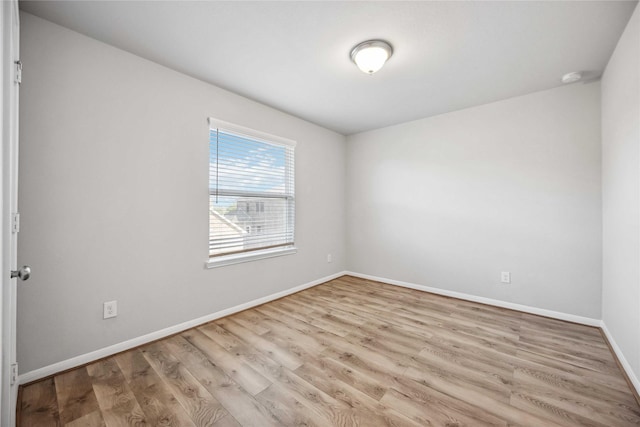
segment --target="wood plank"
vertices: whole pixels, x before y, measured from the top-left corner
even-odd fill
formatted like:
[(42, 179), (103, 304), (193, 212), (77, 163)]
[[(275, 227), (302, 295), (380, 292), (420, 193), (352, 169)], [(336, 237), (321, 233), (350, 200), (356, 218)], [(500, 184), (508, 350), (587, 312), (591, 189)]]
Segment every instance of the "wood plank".
[(436, 378), (461, 388), (476, 392), (499, 402), (508, 403), (510, 398), (512, 382), (512, 373), (507, 377), (492, 373), (490, 369), (484, 370), (478, 370), (466, 367), (449, 359), (435, 356), (429, 353), (425, 353), (424, 357), (416, 357), (409, 368), (405, 371), (405, 376), (414, 379), (421, 379), (425, 377)]
[(344, 352), (331, 348), (327, 348), (319, 357), (326, 357), (335, 361), (346, 367), (351, 372), (360, 377), (365, 377), (374, 384), (384, 384), (383, 388), (386, 392), (386, 388), (391, 387), (398, 383), (399, 376), (386, 370), (384, 366), (380, 366), (360, 357), (360, 355), (348, 352)]
[(215, 427), (242, 427), (242, 425), (230, 414), (229, 414), (215, 422)]
[(276, 345), (272, 342), (246, 328), (230, 318), (221, 320), (216, 322), (217, 325), (230, 332), (241, 339), (248, 344), (262, 351), (271, 358), (289, 369), (294, 370), (299, 367), (302, 363), (296, 355), (291, 353), (284, 349)]
[(381, 398), (381, 403), (394, 408), (420, 425), (465, 426), (473, 427), (480, 426), (506, 426), (507, 422), (495, 416), (480, 408), (420, 384), (408, 382), (396, 388), (392, 388)]
[(576, 419), (584, 418), (590, 421), (579, 421), (585, 425), (592, 421), (596, 424), (606, 425), (631, 424), (640, 425), (640, 410), (628, 404), (634, 403), (628, 400), (626, 405), (621, 403), (616, 392), (600, 388), (595, 389), (584, 382), (562, 374), (556, 375), (538, 370), (517, 368), (514, 374), (514, 385), (512, 398), (516, 397), (519, 401), (515, 406), (543, 405), (557, 408), (556, 413), (566, 413), (565, 417), (572, 417)]
[(21, 421), (23, 425), (42, 426), (60, 426), (58, 405), (55, 386), (53, 377), (43, 381), (35, 383), (23, 388), (20, 405), (21, 417)]
[(556, 427), (561, 424), (552, 421), (547, 417), (551, 414), (544, 414), (544, 416), (525, 411), (521, 411), (507, 403), (494, 399), (481, 391), (473, 389), (467, 387), (448, 380), (439, 376), (432, 376), (410, 366), (406, 373), (407, 378), (464, 402), (473, 402), (475, 406), (482, 408), (497, 417), (499, 417), (517, 425), (524, 425)]
[(257, 334), (262, 335), (269, 332), (270, 330), (267, 326), (262, 323), (260, 316), (256, 315), (256, 312), (252, 310), (248, 310), (238, 313), (233, 316), (233, 320)]
[(213, 426), (215, 422), (228, 414), (223, 407), (169, 351), (164, 343), (156, 342), (140, 349), (151, 366), (169, 387), (175, 397), (182, 405), (196, 426), (200, 427)]
[(195, 425), (183, 407), (175, 397), (170, 389), (161, 378), (157, 375), (144, 356), (139, 350), (135, 350), (119, 354), (114, 357), (144, 413), (149, 425), (160, 425), (168, 427), (178, 426), (195, 427)]
[(110, 426), (135, 426), (147, 424), (144, 413), (140, 407), (133, 393), (130, 389), (122, 372), (113, 358), (108, 358), (87, 366), (87, 371), (92, 380), (93, 388), (102, 414), (106, 424)]
[[(303, 351), (317, 354), (321, 352), (326, 348), (325, 344), (318, 342), (315, 338), (308, 335), (275, 318), (265, 315), (261, 312), (257, 312), (262, 316), (262, 323), (268, 325), (270, 332), (262, 336), (275, 342), (277, 338), (281, 345), (299, 357), (303, 357), (297, 347), (301, 347)], [(281, 344), (284, 342), (288, 344)]]
[[(101, 411), (94, 411), (75, 420), (69, 423), (65, 424), (65, 427), (107, 427), (105, 422)], [(39, 426), (42, 424), (34, 424), (34, 426)]]
[(280, 420), (282, 426), (307, 426), (311, 427), (316, 426), (320, 427), (327, 424), (327, 419), (310, 410), (307, 406), (288, 391), (280, 383), (274, 383), (255, 397), (265, 409), (266, 408)]
[[(314, 312), (311, 312), (302, 316), (298, 315), (299, 319), (311, 325), (329, 332), (338, 336), (343, 336), (347, 335), (351, 332), (342, 325), (337, 325), (333, 322), (323, 319)], [(292, 302), (280, 300), (275, 302), (277, 307), (290, 311), (295, 314), (296, 307), (303, 307), (303, 305)]]
[(335, 399), (343, 402), (348, 406), (351, 419), (356, 425), (397, 426), (417, 426), (414, 422), (387, 406), (374, 399), (348, 384), (341, 381), (332, 368), (335, 365), (323, 363), (324, 360), (309, 360), (294, 373)]
[(251, 394), (255, 395), (268, 387), (272, 383), (249, 365), (238, 360), (231, 355), (225, 348), (221, 346), (214, 340), (209, 338), (207, 330), (194, 329), (181, 334), (184, 338), (208, 357), (215, 365), (221, 369), (238, 384)]
[(66, 424), (92, 412), (100, 410), (92, 385), (93, 384), (85, 366), (77, 369), (65, 372), (59, 375), (54, 378), (58, 403), (60, 411), (60, 419), (62, 424)]
[[(181, 336), (175, 336), (165, 342), (174, 356), (181, 361), (200, 382), (229, 412), (243, 426), (275, 426), (280, 425), (279, 419), (260, 405), (253, 395), (244, 389), (222, 370), (217, 366), (215, 361), (208, 358), (206, 354), (188, 340)], [(202, 347), (209, 344), (203, 339), (191, 339), (198, 345)]]
[[(286, 390), (285, 396), (290, 403), (306, 408), (306, 417), (311, 419), (315, 424), (324, 425), (330, 425), (336, 419), (346, 416), (344, 405), (314, 387), (277, 362), (262, 351), (250, 346), (243, 342), (229, 351), (216, 344), (212, 348), (206, 338), (214, 340), (219, 336), (217, 334), (210, 337), (206, 336), (203, 338), (202, 334), (195, 334), (185, 338), (196, 347), (207, 355), (208, 359), (235, 358), (237, 364), (248, 365), (275, 385), (271, 390), (257, 397), (264, 403), (266, 396), (274, 393), (281, 394), (281, 390)], [(271, 406), (275, 410), (282, 410), (277, 406)], [(288, 415), (279, 412), (282, 417)], [(223, 356), (224, 351), (228, 353)]]

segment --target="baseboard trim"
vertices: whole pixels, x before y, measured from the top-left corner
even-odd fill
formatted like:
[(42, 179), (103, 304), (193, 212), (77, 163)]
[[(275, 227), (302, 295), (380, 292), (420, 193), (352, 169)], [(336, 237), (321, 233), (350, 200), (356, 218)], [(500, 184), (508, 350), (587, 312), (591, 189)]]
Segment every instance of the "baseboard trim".
[(590, 326), (601, 327), (601, 320), (539, 308), (498, 300), (452, 291), (396, 280), (375, 276), (349, 271), (348, 270), (345, 274), (360, 278), (381, 282), (393, 285), (427, 292), (431, 293), (489, 305), (542, 316)]
[(18, 381), (20, 385), (24, 385), (98, 360), (173, 335), (214, 320), (234, 314), (301, 291), (321, 284), (345, 275), (347, 271), (342, 271), (295, 287), (260, 298), (226, 309), (163, 329), (113, 345), (68, 359), (19, 375)]
[(630, 386), (639, 405), (640, 405), (640, 381), (634, 372), (631, 366), (625, 357), (623, 353), (605, 324), (604, 320), (602, 320), (600, 328), (608, 344), (615, 356)]

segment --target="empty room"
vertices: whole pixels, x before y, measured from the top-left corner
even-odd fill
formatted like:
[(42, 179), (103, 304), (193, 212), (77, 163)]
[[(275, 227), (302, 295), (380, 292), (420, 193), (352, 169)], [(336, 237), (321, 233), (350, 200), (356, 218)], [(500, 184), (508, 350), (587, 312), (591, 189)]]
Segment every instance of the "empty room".
[(0, 427), (25, 426), (597, 426), (640, 426), (640, 9), (635, 1), (7, 1), (0, 2), (2, 26), (2, 282), (0, 322), (2, 352)]

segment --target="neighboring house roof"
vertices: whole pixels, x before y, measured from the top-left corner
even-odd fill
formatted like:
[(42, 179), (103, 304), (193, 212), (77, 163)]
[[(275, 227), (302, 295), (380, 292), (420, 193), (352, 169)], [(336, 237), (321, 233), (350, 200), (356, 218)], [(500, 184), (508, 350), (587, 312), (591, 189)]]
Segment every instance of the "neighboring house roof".
[(223, 232), (224, 236), (228, 234), (226, 233), (242, 235), (246, 234), (246, 231), (223, 216), (214, 210), (210, 210), (210, 228), (219, 231)]

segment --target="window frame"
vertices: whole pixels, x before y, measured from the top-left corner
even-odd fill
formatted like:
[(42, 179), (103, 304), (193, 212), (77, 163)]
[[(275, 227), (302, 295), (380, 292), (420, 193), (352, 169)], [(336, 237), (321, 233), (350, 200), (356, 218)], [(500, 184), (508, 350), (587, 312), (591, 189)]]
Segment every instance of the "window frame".
[[(291, 181), (294, 207), (292, 212), (293, 218), (293, 242), (289, 245), (272, 248), (258, 248), (253, 250), (225, 255), (221, 255), (209, 256), (205, 264), (206, 268), (212, 268), (241, 263), (262, 259), (286, 255), (295, 254), (297, 250), (295, 242), (295, 153), (296, 141), (249, 128), (237, 125), (210, 117), (208, 119), (208, 135), (213, 130), (223, 131), (260, 142), (276, 145), (291, 147), (293, 150), (293, 164), (290, 170), (286, 170), (287, 174), (293, 174)], [(208, 140), (209, 159), (211, 154), (210, 139)], [(211, 190), (208, 184), (208, 195), (210, 204)], [(211, 163), (209, 160), (208, 165), (210, 171)], [(208, 174), (209, 183), (210, 181), (210, 175)], [(211, 232), (209, 228), (209, 237)]]

